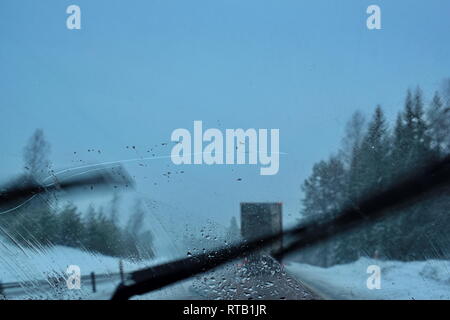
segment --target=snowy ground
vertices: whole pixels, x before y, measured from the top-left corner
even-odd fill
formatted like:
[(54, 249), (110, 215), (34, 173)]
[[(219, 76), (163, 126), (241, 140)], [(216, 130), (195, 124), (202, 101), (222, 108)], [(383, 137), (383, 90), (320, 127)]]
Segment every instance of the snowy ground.
[[(73, 248), (58, 246), (35, 248), (25, 248), (14, 245), (6, 241), (0, 241), (0, 279), (3, 283), (8, 282), (30, 281), (38, 279), (44, 279), (53, 273), (65, 274), (69, 265), (76, 265), (80, 267), (81, 275), (88, 275), (92, 272), (99, 274), (119, 272), (119, 259)], [(125, 272), (134, 270), (147, 264), (149, 262), (139, 262), (123, 261)]]
[[(11, 282), (27, 282), (26, 287), (4, 290), (7, 299), (109, 299), (120, 280), (117, 275), (119, 268), (119, 259), (67, 247), (57, 246), (42, 248), (21, 248), (0, 238), (0, 281), (4, 284)], [(326, 268), (322, 268), (294, 262), (285, 263), (286, 270), (321, 296), (332, 299), (450, 299), (450, 261), (433, 260), (414, 262), (382, 261), (366, 258), (362, 258), (354, 263)], [(50, 283), (43, 288), (41, 280), (46, 280), (57, 274), (67, 277), (67, 268), (70, 264), (80, 266), (81, 275), (86, 276), (93, 272), (97, 274), (117, 274), (110, 277), (98, 279), (97, 290), (94, 294), (89, 279), (82, 281), (82, 290), (67, 290), (67, 288), (53, 287)], [(194, 299), (205, 298), (193, 285), (193, 279), (163, 289), (137, 298), (142, 299)], [(367, 280), (371, 274), (367, 273), (367, 268), (372, 265), (378, 265), (381, 269), (381, 289), (367, 289)], [(163, 262), (168, 259), (159, 258), (153, 260), (140, 262), (124, 261), (124, 271), (129, 272)]]
[[(324, 268), (293, 262), (286, 263), (286, 270), (292, 275), (296, 277), (325, 298), (334, 299), (399, 299), (404, 300), (415, 299), (419, 300), (434, 299), (450, 299), (450, 261), (432, 260), (413, 262), (383, 261), (362, 258), (353, 263)], [(381, 288), (369, 290), (367, 286), (367, 281), (371, 274), (367, 273), (367, 268), (372, 265), (378, 265), (381, 269)]]
[[(60, 246), (56, 246), (44, 248), (23, 248), (1, 239), (0, 244), (0, 281), (4, 284), (12, 282), (23, 282), (28, 283), (21, 288), (10, 289), (6, 288), (4, 292), (6, 297), (11, 299), (108, 299), (121, 280), (117, 275), (110, 278), (98, 279), (96, 293), (92, 293), (92, 286), (89, 280), (81, 282), (81, 290), (67, 290), (67, 288), (57, 288), (47, 281), (52, 276), (61, 275), (67, 278), (67, 269), (69, 265), (78, 265), (82, 276), (87, 276), (94, 271), (96, 275), (105, 274), (117, 274), (119, 270), (119, 259), (71, 248)], [(143, 298), (166, 299), (186, 297), (191, 294), (185, 282), (159, 291)], [(153, 260), (137, 262), (123, 260), (124, 271), (129, 272), (163, 262), (167, 259), (158, 258)], [(48, 282), (44, 287), (39, 280)]]

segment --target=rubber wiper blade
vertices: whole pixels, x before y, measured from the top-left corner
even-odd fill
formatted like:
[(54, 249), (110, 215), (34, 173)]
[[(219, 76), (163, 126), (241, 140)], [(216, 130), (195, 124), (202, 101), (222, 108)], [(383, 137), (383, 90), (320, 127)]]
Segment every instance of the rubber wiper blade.
[(52, 176), (39, 183), (30, 177), (24, 176), (15, 182), (0, 187), (0, 211), (7, 211), (35, 196), (49, 192), (60, 191), (66, 192), (72, 194), (80, 193), (85, 194), (91, 191), (99, 191), (112, 190), (119, 187), (134, 187), (134, 183), (124, 168), (120, 165), (109, 167), (98, 165), (88, 170), (74, 169), (66, 169), (64, 174)]

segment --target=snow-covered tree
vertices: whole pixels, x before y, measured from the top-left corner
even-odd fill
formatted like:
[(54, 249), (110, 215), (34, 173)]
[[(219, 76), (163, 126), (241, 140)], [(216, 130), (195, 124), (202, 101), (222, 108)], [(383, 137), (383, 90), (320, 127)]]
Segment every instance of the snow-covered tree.
[(237, 219), (233, 216), (230, 221), (230, 224), (227, 231), (226, 236), (227, 241), (235, 241), (239, 239), (240, 239), (240, 230), (238, 226)]

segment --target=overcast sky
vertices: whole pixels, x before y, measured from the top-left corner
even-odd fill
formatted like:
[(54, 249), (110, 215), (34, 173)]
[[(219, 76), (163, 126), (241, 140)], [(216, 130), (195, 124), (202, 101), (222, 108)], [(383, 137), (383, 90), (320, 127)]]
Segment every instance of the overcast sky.
[[(22, 171), (22, 148), (36, 128), (43, 128), (52, 148), (51, 159), (56, 169), (96, 162), (106, 162), (144, 157), (170, 155), (171, 145), (166, 145), (174, 128), (192, 129), (194, 120), (202, 120), (205, 128), (280, 128), (280, 151), (287, 154), (280, 156), (280, 172), (273, 176), (259, 176), (259, 166), (174, 166), (169, 158), (127, 163), (126, 167), (136, 180), (137, 194), (173, 205), (226, 224), (232, 215), (238, 215), (240, 201), (275, 201), (284, 203), (285, 217), (288, 221), (298, 217), (301, 196), (300, 185), (310, 172), (312, 164), (338, 150), (345, 123), (353, 111), (359, 109), (369, 114), (380, 103), (391, 120), (402, 106), (406, 89), (420, 84), (428, 100), (443, 78), (450, 76), (450, 4), (449, 0), (391, 1), (291, 1), (243, 0), (187, 1), (99, 1), (45, 1), (1, 0), (0, 5), (0, 162), (0, 177), (4, 179)], [(382, 12), (382, 31), (366, 29), (366, 8), (372, 4), (380, 5)], [(71, 3), (81, 7), (81, 30), (67, 30), (66, 25), (66, 9)], [(169, 179), (162, 174), (172, 172)]]

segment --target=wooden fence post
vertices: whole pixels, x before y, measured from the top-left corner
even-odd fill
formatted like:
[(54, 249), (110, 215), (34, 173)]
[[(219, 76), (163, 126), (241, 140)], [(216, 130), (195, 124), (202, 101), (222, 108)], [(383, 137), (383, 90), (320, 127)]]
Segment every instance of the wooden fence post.
[(119, 269), (121, 281), (122, 284), (124, 281), (124, 277), (123, 262), (121, 258), (119, 261)]
[(96, 290), (96, 284), (95, 273), (93, 272), (91, 272), (91, 278), (92, 290), (95, 294)]

